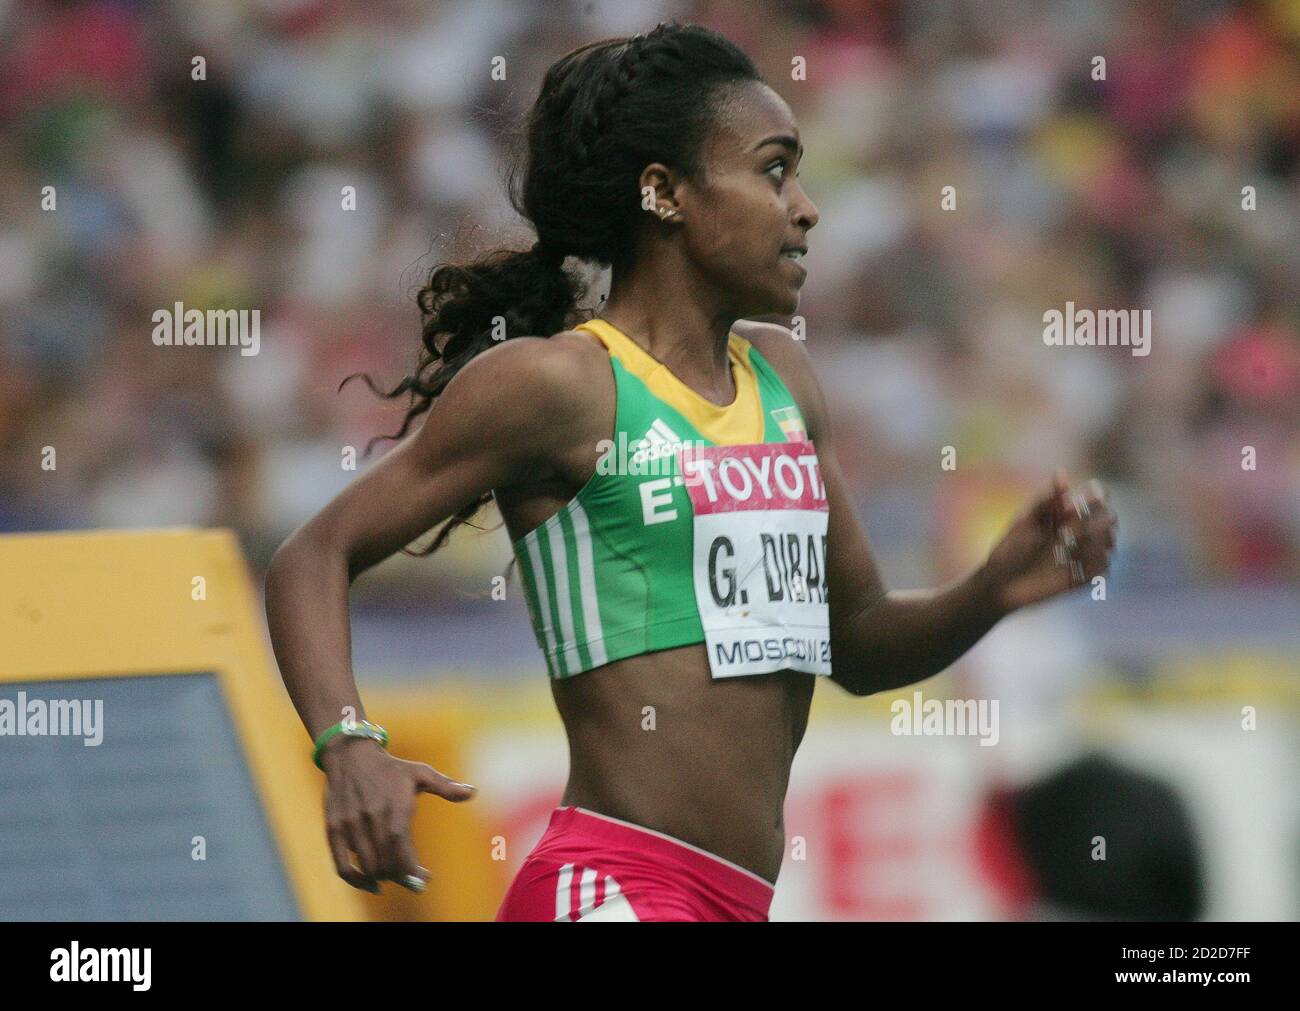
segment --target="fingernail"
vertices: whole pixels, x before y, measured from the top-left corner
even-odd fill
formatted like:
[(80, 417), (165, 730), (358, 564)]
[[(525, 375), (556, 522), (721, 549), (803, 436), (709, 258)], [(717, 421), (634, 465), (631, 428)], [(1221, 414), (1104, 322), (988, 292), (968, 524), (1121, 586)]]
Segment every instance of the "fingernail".
[(455, 785), (468, 789), (476, 791), (477, 787), (467, 783), (456, 781)]
[(418, 875), (405, 875), (401, 882), (410, 890), (414, 892), (421, 893), (426, 890), (425, 882)]

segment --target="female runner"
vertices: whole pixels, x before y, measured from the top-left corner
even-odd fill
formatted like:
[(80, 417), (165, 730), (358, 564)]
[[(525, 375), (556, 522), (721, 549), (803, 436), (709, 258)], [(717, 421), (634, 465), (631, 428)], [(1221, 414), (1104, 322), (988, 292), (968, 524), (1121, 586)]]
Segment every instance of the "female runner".
[[(937, 590), (887, 591), (840, 472), (823, 397), (804, 346), (786, 328), (745, 318), (794, 313), (806, 272), (800, 261), (820, 214), (798, 181), (799, 131), (789, 108), (734, 45), (704, 27), (664, 23), (645, 35), (581, 46), (550, 67), (528, 119), (526, 157), (511, 180), (511, 200), (539, 234), (533, 248), (435, 268), (420, 295), (424, 347), (417, 371), (392, 392), (413, 398), (399, 437), (424, 413), (422, 426), (283, 543), (265, 580), (268, 621), (282, 675), (327, 775), (326, 836), (340, 877), (365, 890), (391, 879), (419, 889), (427, 879), (408, 836), (416, 793), (466, 801), (475, 789), (386, 751), (386, 734), (366, 722), (350, 668), (349, 587), (354, 577), (443, 523), (432, 547), (494, 499), (513, 541), (531, 617), (569, 741), (571, 770), (560, 806), (506, 894), (498, 920), (766, 920), (784, 849), (783, 801), (818, 675), (859, 696), (904, 687), (944, 670), (1010, 611), (1069, 590), (1106, 571), (1117, 524), (1096, 481), (1073, 493), (1059, 472), (973, 573)], [(580, 322), (581, 285), (563, 266), (567, 256), (611, 267), (611, 289), (599, 318)]]

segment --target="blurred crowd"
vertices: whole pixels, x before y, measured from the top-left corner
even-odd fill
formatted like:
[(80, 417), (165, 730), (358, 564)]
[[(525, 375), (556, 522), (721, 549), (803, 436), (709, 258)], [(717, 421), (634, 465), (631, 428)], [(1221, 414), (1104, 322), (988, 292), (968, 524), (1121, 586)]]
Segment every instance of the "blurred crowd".
[[(992, 540), (995, 521), (1063, 466), (1075, 480), (1097, 475), (1110, 487), (1122, 523), (1117, 577), (1144, 586), (1294, 582), (1300, 564), (1300, 0), (1165, 3), (806, 0), (799, 2), (326, 2), (322, 0), (0, 3), (0, 531), (186, 524), (234, 526), (258, 565), (283, 537), (357, 475), (343, 465), (345, 450), (398, 427), (403, 409), (342, 378), (360, 370), (391, 386), (415, 363), (419, 330), (413, 295), (435, 263), (533, 239), (505, 202), (503, 154), (549, 63), (584, 40), (647, 30), (665, 16), (714, 26), (743, 47), (795, 112), (806, 150), (800, 179), (820, 208), (799, 315), (832, 409), (838, 454), (891, 584), (922, 585)], [(175, 304), (261, 309), (261, 352), (154, 346), (152, 313)], [(1069, 302), (1087, 308), (1152, 310), (1151, 355), (1120, 347), (1047, 347), (1042, 315)], [(509, 557), (503, 530), (484, 538), (462, 531), (438, 560), (397, 562), (387, 586), (481, 586)], [(505, 80), (492, 78), (492, 57), (504, 56)]]

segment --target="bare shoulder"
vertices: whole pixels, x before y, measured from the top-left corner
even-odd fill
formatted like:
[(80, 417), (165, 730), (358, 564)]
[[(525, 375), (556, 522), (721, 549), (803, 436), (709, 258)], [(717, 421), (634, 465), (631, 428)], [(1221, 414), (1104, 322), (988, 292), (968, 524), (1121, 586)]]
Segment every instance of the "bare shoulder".
[(507, 340), (476, 355), (463, 366), (447, 389), (456, 384), (494, 390), (503, 397), (540, 396), (545, 404), (567, 399), (570, 395), (590, 388), (588, 384), (602, 365), (608, 371), (600, 345), (583, 332), (565, 331), (549, 337), (518, 337)]
[(572, 469), (579, 452), (596, 444), (610, 426), (615, 400), (612, 375), (603, 347), (588, 340), (584, 333), (563, 332), (549, 337), (515, 337), (477, 353), (460, 367), (436, 401), (421, 434), (428, 433), (426, 451), (432, 459), (443, 460), (453, 448), (462, 455), (489, 455), (504, 462), (493, 479), (495, 486)]
[(796, 339), (790, 329), (779, 324), (747, 320), (737, 320), (732, 327), (733, 332), (749, 341), (777, 372), (793, 394), (813, 433), (825, 429), (825, 408), (822, 393), (804, 341)]
[(447, 385), (446, 399), (448, 403), (490, 406), (497, 411), (535, 416), (546, 415), (554, 422), (579, 415), (602, 387), (602, 376), (610, 374), (606, 353), (595, 339), (580, 331), (565, 330), (550, 337), (514, 337), (478, 353), (463, 365)]
[(732, 327), (733, 332), (749, 341), (778, 371), (788, 384), (792, 381), (803, 383), (812, 374), (812, 365), (804, 342), (795, 338), (791, 330), (779, 324), (747, 320), (737, 320)]

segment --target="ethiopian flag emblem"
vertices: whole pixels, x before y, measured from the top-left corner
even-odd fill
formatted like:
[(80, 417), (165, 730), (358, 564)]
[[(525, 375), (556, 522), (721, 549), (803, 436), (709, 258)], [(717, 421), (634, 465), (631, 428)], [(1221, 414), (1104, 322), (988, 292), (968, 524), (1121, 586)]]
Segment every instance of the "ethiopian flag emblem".
[(807, 441), (807, 433), (797, 406), (788, 406), (783, 408), (773, 409), (770, 413), (785, 435), (787, 441)]

